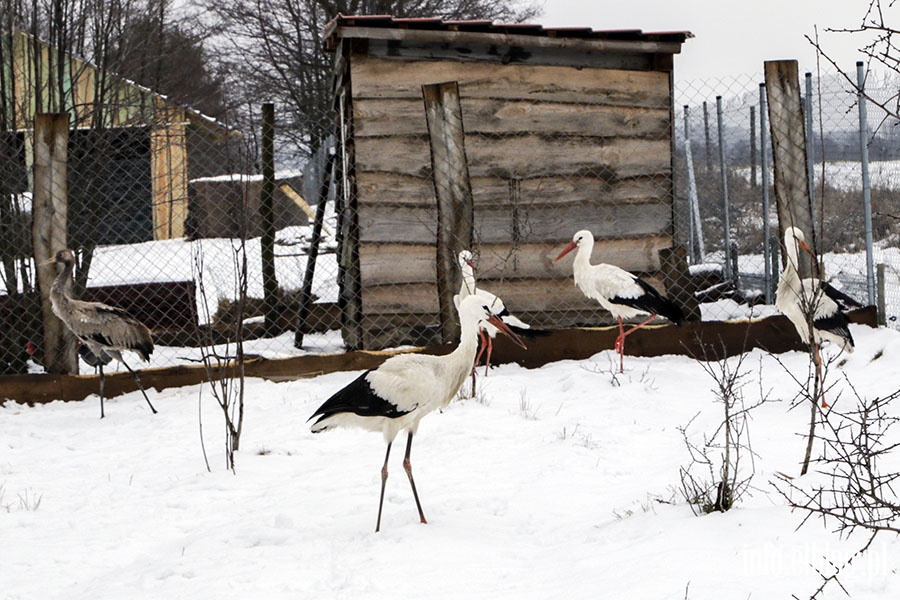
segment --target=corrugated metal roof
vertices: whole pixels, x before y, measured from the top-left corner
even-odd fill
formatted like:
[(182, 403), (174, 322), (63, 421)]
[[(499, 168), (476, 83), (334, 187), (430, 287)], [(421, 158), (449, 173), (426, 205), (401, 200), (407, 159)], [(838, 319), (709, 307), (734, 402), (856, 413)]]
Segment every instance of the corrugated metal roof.
[(663, 32), (644, 32), (639, 29), (615, 30), (597, 30), (586, 27), (562, 27), (546, 28), (539, 24), (523, 23), (502, 24), (484, 20), (444, 20), (438, 17), (416, 18), (396, 18), (390, 15), (364, 15), (354, 16), (338, 15), (327, 24), (324, 31), (327, 46), (333, 45), (333, 38), (340, 28), (349, 27), (443, 31), (452, 32), (475, 32), (567, 39), (681, 43), (694, 36), (688, 31)]

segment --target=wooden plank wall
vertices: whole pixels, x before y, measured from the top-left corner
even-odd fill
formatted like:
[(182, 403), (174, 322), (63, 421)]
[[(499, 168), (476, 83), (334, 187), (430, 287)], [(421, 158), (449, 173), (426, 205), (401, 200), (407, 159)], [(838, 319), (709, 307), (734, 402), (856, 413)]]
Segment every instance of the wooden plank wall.
[[(436, 326), (438, 305), (435, 281), (435, 246), (437, 219), (422, 91), (423, 84), (451, 81), (459, 83), (475, 212), (475, 239), (479, 284), (501, 296), (511, 310), (547, 327), (599, 324), (606, 319), (573, 285), (570, 258), (554, 266), (551, 261), (576, 230), (590, 228), (597, 239), (593, 262), (610, 262), (652, 278), (660, 287), (658, 250), (672, 245), (671, 120), (670, 74), (666, 72), (447, 61), (403, 60), (360, 54), (349, 60), (354, 144), (363, 348), (377, 348), (400, 343), (428, 343), (429, 324)], [(403, 323), (414, 323), (422, 337), (404, 339)]]

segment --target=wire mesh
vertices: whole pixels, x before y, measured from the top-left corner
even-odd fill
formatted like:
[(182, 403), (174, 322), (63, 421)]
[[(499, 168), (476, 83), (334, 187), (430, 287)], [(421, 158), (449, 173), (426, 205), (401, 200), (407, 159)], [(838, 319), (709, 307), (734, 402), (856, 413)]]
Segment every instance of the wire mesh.
[[(269, 357), (442, 342), (438, 282), (438, 202), (432, 174), (432, 151), (419, 84), (414, 74), (399, 87), (373, 77), (368, 92), (360, 79), (334, 113), (321, 114), (321, 128), (309, 142), (307, 164), (276, 164), (274, 203), (276, 298), (265, 298), (262, 274), (260, 198), (263, 186), (256, 155), (246, 141), (254, 135), (194, 116), (170, 119), (165, 112), (145, 114), (124, 126), (72, 129), (68, 143), (67, 242), (79, 255), (73, 290), (79, 297), (121, 307), (152, 328), (156, 345), (150, 367), (199, 362), (211, 344), (231, 352), (238, 320), (243, 325), (244, 353)], [(769, 291), (778, 276), (778, 228), (771, 149), (761, 132), (760, 76), (675, 84), (673, 99), (667, 73), (633, 74), (592, 87), (585, 71), (577, 85), (516, 96), (515, 78), (495, 69), (496, 87), (484, 92), (459, 79), (465, 147), (451, 148), (467, 161), (474, 218), (469, 232), (454, 246), (475, 252), (477, 285), (502, 297), (508, 310), (536, 329), (611, 324), (614, 318), (574, 286), (571, 258), (553, 262), (577, 230), (589, 229), (597, 239), (592, 261), (610, 263), (636, 273), (705, 321), (775, 314)], [(813, 77), (811, 151), (815, 224), (824, 278), (866, 303), (865, 231), (856, 94), (839, 74)], [(32, 244), (32, 129), (4, 136), (0, 166), (0, 374), (42, 372), (43, 317), (36, 273)], [(897, 129), (871, 106), (868, 127), (875, 264), (884, 264), (883, 300), (890, 325), (900, 310), (900, 273), (897, 269), (898, 216), (893, 197), (899, 175)], [(246, 302), (240, 301), (244, 255), (246, 259)], [(266, 304), (277, 306), (278, 319), (267, 323)], [(762, 212), (764, 188), (771, 198), (769, 215)], [(891, 81), (868, 81), (870, 94)], [(690, 127), (690, 164), (685, 128)]]

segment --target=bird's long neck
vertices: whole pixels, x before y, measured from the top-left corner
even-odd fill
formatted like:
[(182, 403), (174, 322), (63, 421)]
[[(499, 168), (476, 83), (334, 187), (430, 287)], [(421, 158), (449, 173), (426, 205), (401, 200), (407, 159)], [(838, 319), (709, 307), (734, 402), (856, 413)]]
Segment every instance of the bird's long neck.
[(799, 259), (799, 253), (797, 241), (793, 239), (787, 239), (785, 245), (785, 267), (783, 271), (781, 279), (784, 284), (793, 287), (798, 287), (800, 283), (800, 278), (798, 269)]
[(576, 281), (577, 282), (589, 272), (591, 265), (590, 260), (592, 253), (593, 241), (579, 244), (573, 263), (573, 271)]
[(57, 314), (65, 314), (68, 312), (61, 308), (70, 304), (73, 297), (73, 279), (74, 261), (63, 262), (63, 270), (58, 274), (51, 287), (50, 294), (51, 302), (56, 309)]
[(462, 278), (462, 284), (460, 294), (462, 298), (466, 297), (475, 293), (476, 291), (476, 283), (474, 271), (468, 263), (463, 263), (461, 268)]
[(458, 361), (465, 366), (467, 371), (474, 361), (475, 355), (477, 351), (478, 341), (478, 323), (468, 320), (462, 320), (461, 325), (460, 342), (450, 355), (454, 357), (454, 361)]

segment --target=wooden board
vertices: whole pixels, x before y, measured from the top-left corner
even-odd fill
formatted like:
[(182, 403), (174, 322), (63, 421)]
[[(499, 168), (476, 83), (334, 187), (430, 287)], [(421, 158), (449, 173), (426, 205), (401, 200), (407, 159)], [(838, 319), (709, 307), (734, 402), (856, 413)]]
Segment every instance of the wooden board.
[[(572, 235), (579, 224), (591, 229), (596, 237), (621, 238), (670, 234), (673, 208), (668, 204), (657, 202), (642, 203), (614, 205), (573, 204), (566, 206), (547, 206), (535, 203), (517, 206), (515, 225), (521, 242), (567, 239)], [(360, 243), (403, 243), (434, 244), (436, 240), (436, 208), (401, 207), (364, 205), (359, 207)], [(504, 243), (513, 241), (514, 213), (507, 207), (475, 207), (474, 240), (478, 243)]]
[[(540, 279), (570, 277), (572, 273), (571, 261), (565, 259), (557, 264), (551, 263), (565, 245), (561, 239), (560, 243), (482, 244), (473, 247), (477, 262), (477, 275), (479, 282), (489, 286), (493, 279)], [(360, 247), (360, 267), (363, 286), (409, 283), (433, 283), (435, 279), (435, 248), (430, 245), (409, 245), (393, 243), (379, 244), (365, 244)], [(594, 262), (607, 262), (635, 272), (654, 272), (660, 269), (658, 250), (671, 246), (670, 236), (650, 236), (633, 239), (597, 239), (594, 251)]]
[[(598, 303), (588, 298), (575, 286), (573, 278), (569, 276), (556, 279), (517, 279), (485, 281), (485, 286), (502, 298), (508, 309), (514, 313), (521, 311), (562, 310), (583, 310), (587, 312), (593, 312), (600, 309)], [(365, 287), (362, 292), (362, 303), (366, 316), (381, 314), (437, 314), (438, 304), (436, 288), (432, 282), (418, 284), (400, 284)], [(645, 274), (641, 276), (661, 291), (665, 291), (661, 281), (655, 276)]]
[[(586, 202), (598, 204), (640, 201), (670, 201), (672, 181), (666, 175), (637, 177), (621, 179), (604, 177), (599, 174), (594, 176), (586, 175), (575, 175), (563, 177), (546, 176), (516, 180), (519, 202), (562, 206)], [(394, 173), (366, 171), (359, 171), (358, 176), (359, 205), (378, 204), (433, 206), (435, 201), (433, 185), (430, 178)], [(476, 206), (493, 205), (508, 205), (511, 200), (510, 180), (493, 177), (471, 178), (473, 199)]]
[[(544, 136), (531, 134), (510, 136), (490, 137), (473, 134), (466, 137), (466, 149), (470, 175), (474, 177), (529, 178), (542, 176), (591, 175), (620, 178), (647, 175), (669, 175), (671, 171), (671, 147), (668, 139), (613, 138), (596, 138), (576, 136)], [(431, 172), (429, 148), (426, 136), (395, 136), (388, 138), (359, 138), (355, 140), (357, 170), (389, 172), (428, 178)]]
[(355, 55), (351, 63), (351, 77), (354, 101), (361, 98), (407, 98), (420, 99), (420, 85), (448, 81), (458, 81), (462, 98), (526, 99), (541, 101), (670, 109), (670, 74), (665, 72), (604, 69), (580, 69), (565, 67), (485, 64), (423, 61), (405, 61), (401, 63), (382, 59)]
[[(705, 360), (718, 360), (757, 348), (773, 353), (801, 350), (803, 346), (787, 318), (779, 315), (753, 321), (695, 322), (680, 326), (645, 327), (629, 336), (626, 353), (632, 356), (658, 356), (668, 354), (679, 354)], [(599, 352), (612, 348), (617, 332), (614, 327), (559, 330), (548, 336), (529, 341), (528, 350), (521, 350), (500, 337), (496, 341), (492, 359), (493, 364), (515, 363), (527, 368), (536, 368), (553, 361), (587, 359)], [(289, 381), (333, 372), (354, 371), (376, 367), (389, 357), (405, 351), (353, 351), (337, 354), (317, 355), (313, 354), (281, 359), (256, 359), (245, 361), (244, 372), (247, 377), (259, 377), (274, 381)], [(62, 375), (19, 375), (0, 378), (0, 405), (6, 399), (29, 404), (61, 401), (79, 401), (98, 391), (98, 377)], [(198, 366), (178, 366), (161, 369), (141, 370), (141, 377), (145, 387), (160, 390), (201, 383), (210, 379), (205, 369)], [(106, 375), (106, 393), (110, 397), (137, 390), (136, 385), (127, 372)], [(873, 306), (848, 313), (851, 322), (877, 327), (877, 313)], [(453, 350), (452, 344), (416, 349), (429, 354), (443, 355)], [(266, 402), (267, 398), (249, 397), (248, 402)], [(144, 403), (138, 396), (135, 402)]]
[[(589, 49), (565, 47), (529, 47), (525, 49), (508, 41), (498, 45), (473, 40), (465, 44), (447, 43), (435, 43), (431, 41), (415, 41), (408, 39), (402, 41), (370, 40), (368, 42), (368, 55), (398, 62), (411, 60), (450, 61), (469, 63), (528, 65), (548, 65), (562, 67), (643, 70), (652, 70), (658, 67), (657, 55), (642, 51), (627, 50), (620, 41), (615, 49), (607, 48), (600, 52)], [(671, 62), (671, 55), (666, 56)]]
[[(668, 107), (652, 108), (552, 102), (537, 102), (529, 100), (503, 100), (484, 98), (463, 98), (461, 102), (463, 118), (467, 134), (479, 133), (500, 134), (515, 132), (528, 132), (542, 134), (565, 134), (589, 136), (608, 136), (666, 138), (670, 131), (670, 113)], [(359, 137), (423, 134), (427, 133), (422, 101), (411, 98), (361, 98), (354, 102), (354, 134)]]

